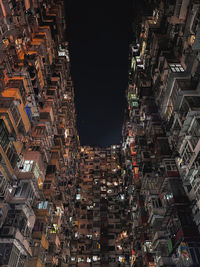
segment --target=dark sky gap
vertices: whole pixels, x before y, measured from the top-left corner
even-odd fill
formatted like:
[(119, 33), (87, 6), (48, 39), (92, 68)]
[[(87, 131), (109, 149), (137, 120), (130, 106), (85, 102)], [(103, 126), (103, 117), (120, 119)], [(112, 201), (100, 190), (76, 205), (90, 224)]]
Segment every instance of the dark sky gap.
[(120, 142), (121, 130), (125, 105), (125, 91), (127, 87), (128, 77), (128, 58), (129, 46), (131, 35), (131, 27), (130, 18), (132, 1), (126, 1), (122, 4), (112, 1), (68, 1), (66, 5), (67, 13), (67, 37), (69, 44), (72, 76), (75, 88), (75, 99), (77, 114), (77, 123), (81, 141), (81, 145), (99, 145), (103, 147)]

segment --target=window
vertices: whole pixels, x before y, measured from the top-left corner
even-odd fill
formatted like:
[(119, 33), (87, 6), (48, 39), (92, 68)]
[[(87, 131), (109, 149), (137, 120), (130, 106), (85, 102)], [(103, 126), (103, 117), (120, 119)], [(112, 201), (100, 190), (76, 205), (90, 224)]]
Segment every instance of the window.
[(28, 183), (24, 183), (22, 187), (21, 194), (20, 195), (21, 197), (25, 197), (27, 195), (28, 189), (27, 191), (28, 187)]
[(26, 101), (26, 92), (23, 85), (22, 85), (20, 86), (19, 87), (20, 92), (23, 102), (24, 105)]
[(15, 167), (18, 159), (18, 155), (15, 148), (13, 144), (11, 144), (8, 149), (7, 152), (8, 153), (6, 153), (12, 167), (13, 168)]
[(195, 148), (199, 140), (200, 134), (200, 120), (198, 119), (196, 119), (193, 124), (189, 134), (191, 135), (190, 143), (192, 144), (193, 149)]
[(35, 167), (33, 171), (35, 177), (37, 180), (40, 175), (40, 170), (37, 163), (36, 162)]
[(51, 154), (51, 158), (54, 159), (60, 158), (59, 157), (57, 152), (52, 152)]
[(0, 170), (0, 197), (4, 197), (5, 192), (7, 187), (7, 182), (4, 176), (1, 172)]
[(181, 64), (169, 64), (170, 68), (171, 68), (172, 72), (184, 72), (185, 71)]
[(177, 169), (176, 163), (173, 161), (165, 161), (166, 170), (169, 171), (176, 171)]
[(84, 258), (82, 257), (80, 258), (78, 258), (78, 262), (84, 262)]
[(154, 208), (161, 208), (162, 206), (162, 202), (161, 204), (160, 198), (152, 198), (152, 204)]
[(87, 257), (87, 263), (90, 263), (92, 261), (90, 257)]
[(21, 119), (17, 128), (19, 133), (23, 134), (21, 135), (26, 135), (26, 131), (23, 123)]
[(42, 221), (36, 220), (34, 227), (34, 231), (42, 231), (43, 229), (44, 223)]
[(176, 3), (176, 6), (174, 11), (174, 15), (178, 17), (179, 17), (182, 4), (182, 0), (178, 0)]
[(44, 183), (43, 188), (44, 189), (50, 189), (51, 185), (51, 183)]
[(10, 108), (11, 113), (16, 125), (17, 125), (18, 122), (20, 118), (20, 114), (17, 107), (16, 108), (15, 104), (12, 104)]
[(36, 126), (35, 129), (36, 134), (41, 135), (43, 135), (45, 130), (45, 127), (43, 126)]
[(11, 253), (9, 262), (9, 266), (13, 267), (16, 266), (16, 262), (18, 261), (20, 253), (18, 249), (16, 248), (18, 247), (13, 246), (12, 252)]
[(9, 142), (9, 137), (8, 139), (9, 133), (3, 120), (1, 118), (0, 120), (0, 144), (2, 147), (4, 151), (5, 151), (8, 146)]
[(38, 205), (38, 209), (49, 209), (48, 206), (48, 201), (43, 201), (45, 202), (40, 202)]
[(25, 160), (24, 162), (23, 169), (20, 171), (25, 172), (30, 172), (32, 170), (33, 164), (33, 160)]
[(92, 224), (88, 224), (87, 227), (87, 229), (92, 229)]
[(49, 120), (49, 113), (47, 112), (41, 112), (40, 115), (40, 119), (43, 120)]
[(93, 256), (92, 260), (93, 258), (93, 261), (98, 261), (99, 259), (99, 257), (97, 256)]
[(187, 164), (188, 164), (190, 160), (192, 155), (192, 151), (188, 143), (186, 143), (185, 148), (184, 147), (182, 154), (181, 152), (181, 156), (182, 158), (184, 163)]

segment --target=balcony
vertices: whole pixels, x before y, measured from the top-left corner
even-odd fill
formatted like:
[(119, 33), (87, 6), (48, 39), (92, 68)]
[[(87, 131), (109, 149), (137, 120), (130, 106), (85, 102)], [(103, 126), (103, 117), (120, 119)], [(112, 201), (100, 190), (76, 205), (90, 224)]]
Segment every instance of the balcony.
[(24, 266), (27, 267), (45, 267), (44, 263), (37, 257), (32, 257), (31, 260), (29, 260), (27, 264), (26, 262)]
[(152, 249), (155, 250), (160, 249), (160, 247), (164, 245), (164, 246), (168, 244), (167, 234), (166, 231), (159, 231), (155, 232), (155, 233), (152, 240)]
[(18, 164), (18, 168), (16, 168), (16, 176), (20, 179), (31, 179), (37, 183), (39, 189), (40, 188), (41, 189), (43, 182), (45, 178), (45, 167), (44, 165), (42, 156), (40, 152), (36, 151), (28, 151), (24, 153), (24, 156), (22, 161)]
[(152, 208), (150, 212), (149, 211), (149, 216), (148, 223), (149, 223), (153, 226), (154, 226), (161, 222), (165, 214), (165, 209), (163, 208)]
[[(35, 241), (39, 242), (37, 241), (40, 240), (40, 243), (42, 247), (46, 250), (48, 250), (49, 244), (48, 239), (47, 241), (47, 237), (44, 231), (40, 230), (42, 231), (38, 231), (34, 230), (32, 233), (32, 237)], [(36, 249), (37, 248), (34, 248), (34, 252)], [(41, 251), (41, 248), (40, 249)]]
[[(44, 265), (49, 266), (57, 266), (58, 264), (58, 257), (50, 254), (49, 253), (46, 257), (46, 264)], [(49, 264), (51, 265), (48, 265)]]
[(48, 201), (40, 201), (42, 202), (38, 203), (38, 208), (36, 212), (36, 216), (46, 217), (48, 218), (51, 214), (51, 209), (50, 205)]
[(162, 256), (164, 257), (158, 257), (156, 266), (159, 267), (164, 267), (164, 266), (166, 267), (171, 266), (169, 267), (174, 266), (175, 266), (177, 265), (173, 262), (171, 257), (166, 257)]
[[(15, 238), (18, 242), (16, 242), (22, 246), (24, 251), (25, 248), (25, 250), (30, 252), (30, 245), (27, 237), (25, 240), (25, 238), (18, 229), (12, 226), (4, 226), (1, 230), (1, 234), (0, 243), (3, 243), (3, 241), (5, 238), (10, 240), (10, 242), (14, 242)], [(2, 241), (1, 239), (2, 237)]]
[(54, 243), (58, 249), (60, 246), (60, 240), (57, 233), (51, 233), (49, 236), (49, 243)]

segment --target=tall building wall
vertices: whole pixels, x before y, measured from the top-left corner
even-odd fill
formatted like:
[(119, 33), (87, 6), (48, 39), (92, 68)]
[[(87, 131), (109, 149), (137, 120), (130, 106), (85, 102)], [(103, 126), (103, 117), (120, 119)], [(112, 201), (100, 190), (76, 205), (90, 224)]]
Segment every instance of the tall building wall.
[[(121, 159), (120, 146), (112, 146), (105, 149), (94, 147), (84, 146), (86, 147), (81, 147), (80, 158), (79, 184), (77, 189), (76, 202), (77, 211), (76, 215), (77, 227), (75, 234), (76, 238), (72, 242), (74, 250), (74, 255), (73, 260), (79, 262), (78, 266), (117, 266), (121, 264), (124, 266), (130, 266), (130, 250), (128, 236), (128, 210), (127, 203), (124, 192), (123, 180), (121, 176)], [(75, 266), (75, 262), (71, 263), (71, 267)]]
[(131, 246), (134, 257), (134, 266), (200, 266), (199, 219), (199, 198), (198, 191), (199, 169), (199, 137), (197, 133), (199, 128), (198, 120), (200, 103), (199, 98), (199, 54), (200, 50), (199, 43), (199, 1), (150, 1), (153, 9), (151, 15), (138, 16), (137, 26), (134, 30), (136, 34), (136, 39), (130, 46), (130, 58), (129, 83), (126, 94), (128, 105), (122, 132), (122, 151), (126, 168), (127, 185), (130, 189), (129, 194), (129, 201), (131, 208), (131, 213), (133, 237)]
[(73, 84), (70, 73), (70, 63), (67, 43), (65, 40), (66, 22), (64, 14), (64, 1), (9, 0), (0, 2), (0, 130), (0, 240), (0, 266), (18, 267), (23, 266), (68, 266), (68, 258), (70, 254), (70, 240), (75, 211), (74, 202), (78, 163), (77, 162), (79, 143), (76, 127), (76, 121)]
[(137, 15), (134, 19), (134, 40), (130, 47), (129, 85), (126, 92), (127, 102), (121, 144), (105, 148), (85, 146), (80, 147), (76, 123), (73, 82), (71, 77), (68, 44), (65, 39), (66, 23), (64, 12), (64, 1), (60, 0), (39, 1), (35, 0), (2, 0), (0, 4), (0, 266), (18, 267), (25, 266), (69, 267), (109, 266), (160, 267), (185, 266), (196, 267), (200, 266), (200, 190), (199, 186), (200, 124), (199, 118), (200, 96), (199, 92), (200, 54), (200, 4), (198, 0), (178, 0), (174, 1), (162, 0), (143, 1), (137, 7)]

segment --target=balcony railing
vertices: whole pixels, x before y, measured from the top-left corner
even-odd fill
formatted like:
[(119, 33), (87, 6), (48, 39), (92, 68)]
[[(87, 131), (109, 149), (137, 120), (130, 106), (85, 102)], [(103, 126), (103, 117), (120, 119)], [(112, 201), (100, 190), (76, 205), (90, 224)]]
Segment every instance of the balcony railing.
[(175, 263), (173, 262), (171, 257), (160, 257), (158, 260), (157, 265), (155, 266), (159, 267), (163, 266), (161, 267), (166, 266), (175, 266)]
[(152, 224), (154, 224), (156, 220), (158, 220), (162, 219), (165, 213), (165, 208), (152, 208), (150, 212), (148, 221)]

